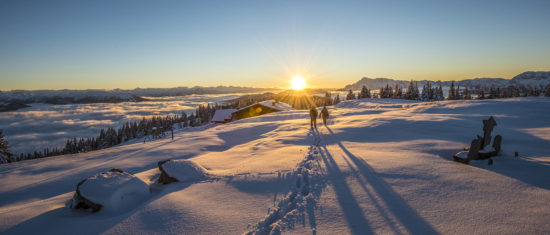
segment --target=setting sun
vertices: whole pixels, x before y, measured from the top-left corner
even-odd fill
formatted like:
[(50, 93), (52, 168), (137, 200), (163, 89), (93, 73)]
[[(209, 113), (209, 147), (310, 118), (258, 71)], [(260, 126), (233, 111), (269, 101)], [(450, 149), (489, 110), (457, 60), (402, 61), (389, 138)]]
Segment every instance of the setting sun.
[(296, 76), (292, 79), (291, 84), (291, 88), (295, 90), (300, 90), (304, 88), (305, 88), (305, 81), (303, 77), (299, 76)]

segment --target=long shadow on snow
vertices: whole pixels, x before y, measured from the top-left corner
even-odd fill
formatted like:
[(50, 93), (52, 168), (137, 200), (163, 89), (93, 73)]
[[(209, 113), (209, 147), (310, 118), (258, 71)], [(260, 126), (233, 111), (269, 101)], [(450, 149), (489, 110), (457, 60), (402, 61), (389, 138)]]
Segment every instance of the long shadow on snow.
[(239, 129), (225, 132), (221, 132), (216, 135), (225, 142), (223, 145), (210, 145), (205, 147), (205, 150), (210, 151), (224, 151), (229, 149), (232, 147), (252, 141), (259, 139), (261, 135), (272, 131), (278, 128), (279, 125), (270, 123), (270, 124), (254, 125), (250, 127), (240, 128)]
[[(434, 121), (425, 120), (417, 121), (401, 119), (392, 119), (385, 123), (375, 126), (344, 128), (338, 129), (346, 134), (346, 141), (365, 143), (398, 142), (424, 139), (432, 139), (464, 143), (464, 146), (469, 146), (470, 142), (477, 135), (482, 135), (482, 119), (485, 118), (466, 116), (458, 116), (453, 119), (441, 121), (432, 120)], [(513, 125), (515, 118), (511, 117), (497, 119), (498, 125), (493, 133), (493, 137), (499, 134), (503, 136), (503, 140), (502, 145), (504, 150), (509, 149), (512, 151), (517, 146), (531, 145), (532, 146), (541, 146), (538, 148), (531, 148), (523, 155), (532, 156), (544, 156), (548, 154), (546, 146), (550, 145), (550, 141), (542, 139), (524, 132), (519, 129), (524, 128), (528, 128), (528, 125), (520, 127)], [(288, 144), (300, 144), (300, 142), (293, 140), (284, 140), (283, 143)], [(334, 141), (330, 140), (325, 144), (338, 144)], [(508, 137), (514, 136), (514, 142), (510, 142)], [(448, 159), (452, 159), (452, 154), (448, 156)], [(458, 148), (455, 153), (462, 150)]]
[(234, 176), (229, 178), (226, 182), (236, 188), (242, 192), (258, 194), (273, 193), (275, 194), (274, 199), (278, 193), (284, 193), (288, 192), (293, 184), (297, 179), (294, 174), (281, 174), (274, 178), (255, 178), (251, 176), (249, 177), (240, 177), (236, 180)]
[[(85, 170), (77, 172), (78, 168), (65, 171), (56, 176), (49, 178), (58, 178), (54, 181), (43, 183), (46, 179), (30, 185), (26, 187), (3, 193), (0, 202), (0, 206), (6, 205), (15, 202), (35, 198), (46, 199), (64, 193), (72, 191), (75, 189), (77, 183), (83, 179), (97, 173), (106, 171), (115, 168), (119, 168), (131, 173), (136, 173), (155, 168), (157, 168), (157, 162), (152, 162), (143, 166), (135, 167), (124, 167), (124, 165), (119, 163), (124, 159), (144, 153), (153, 154), (157, 153), (165, 155), (161, 149), (162, 146), (173, 144), (173, 140), (168, 142), (150, 147), (144, 148), (134, 151), (125, 151), (113, 156), (103, 156), (106, 160), (105, 162), (96, 166), (79, 166)], [(219, 137), (224, 140), (226, 144), (222, 145), (210, 145), (203, 147), (209, 151), (224, 151), (236, 145), (242, 144), (257, 139), (262, 134), (275, 130), (278, 126), (274, 124), (255, 125), (249, 128), (244, 128), (234, 131), (220, 133)], [(166, 159), (187, 159), (195, 156), (197, 154), (184, 154), (180, 156), (166, 156)], [(180, 136), (177, 140), (184, 138)], [(77, 174), (70, 174), (75, 171)]]
[[(61, 172), (57, 175), (31, 184), (23, 188), (19, 188), (13, 191), (1, 193), (2, 197), (0, 201), (0, 207), (14, 202), (27, 200), (34, 198), (45, 199), (75, 190), (76, 184), (84, 178), (90, 177), (94, 174), (107, 171), (113, 168), (118, 168), (133, 174), (147, 170), (157, 168), (157, 162), (152, 162), (143, 166), (133, 167), (125, 167), (122, 160), (141, 154), (148, 152), (149, 153), (166, 145), (173, 144), (172, 140), (161, 144), (132, 151), (128, 151), (116, 152), (119, 154), (108, 156), (103, 155), (95, 158), (105, 158), (105, 162), (92, 166), (83, 165), (76, 168)], [(166, 159), (185, 159), (190, 158), (196, 155), (195, 153), (183, 154), (177, 157), (171, 157), (167, 156)], [(46, 160), (52, 160), (57, 157), (53, 157)], [(186, 137), (179, 137), (176, 141)], [(45, 182), (52, 179), (56, 180)], [(39, 158), (34, 161), (39, 161)], [(59, 157), (67, 156), (64, 155)]]
[[(545, 176), (550, 170), (550, 164), (543, 162), (521, 158), (515, 158), (508, 154), (501, 153), (499, 156), (493, 157), (494, 163), (493, 165), (488, 165), (487, 160), (475, 161), (471, 161), (468, 166), (481, 169), (488, 170), (506, 177), (512, 178), (523, 182), (532, 186), (548, 190), (550, 190), (550, 181)], [(446, 160), (452, 161), (456, 164), (465, 165), (462, 163), (454, 162), (450, 156), (451, 156), (457, 152), (457, 150), (431, 150), (430, 152), (437, 155)], [(457, 172), (457, 174), (469, 174), (466, 170), (465, 172)]]
[(438, 232), (432, 228), (432, 226), (428, 223), (412, 208), (408, 205), (406, 201), (397, 194), (384, 180), (380, 178), (372, 167), (362, 159), (357, 157), (348, 150), (337, 138), (331, 129), (327, 127), (330, 133), (335, 139), (336, 143), (356, 167), (359, 172), (380, 196), (380, 197), (385, 203), (395, 216), (403, 225), (408, 231), (414, 234), (438, 234)]
[[(152, 194), (150, 198), (137, 205), (137, 207), (127, 211), (120, 212), (120, 214), (111, 214), (99, 212), (97, 213), (91, 213), (78, 210), (74, 210), (64, 207), (57, 208), (43, 213), (16, 225), (3, 232), (3, 234), (35, 234), (38, 230), (40, 234), (69, 234), (74, 232), (76, 226), (82, 234), (99, 234), (105, 232), (136, 213), (138, 210), (170, 193), (182, 190), (193, 184), (193, 181), (188, 183), (176, 183), (168, 185), (158, 194)], [(173, 215), (162, 217), (164, 216), (149, 216), (147, 221), (143, 221), (142, 226), (146, 226), (158, 229), (167, 220), (173, 219)], [(155, 217), (155, 221), (150, 219)]]
[(328, 175), (328, 179), (332, 184), (336, 193), (338, 202), (343, 211), (346, 220), (353, 234), (374, 234), (373, 230), (359, 206), (359, 205), (352, 193), (346, 182), (346, 175), (339, 168), (332, 156), (327, 150), (325, 146), (323, 146), (323, 150), (319, 149), (319, 152), (326, 166)]

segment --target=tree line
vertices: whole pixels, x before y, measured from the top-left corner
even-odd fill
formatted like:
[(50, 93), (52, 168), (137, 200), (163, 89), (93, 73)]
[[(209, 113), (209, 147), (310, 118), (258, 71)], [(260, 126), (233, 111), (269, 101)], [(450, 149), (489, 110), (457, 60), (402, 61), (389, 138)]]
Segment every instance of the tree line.
[(512, 85), (503, 88), (491, 86), (490, 88), (486, 89), (480, 88), (473, 90), (469, 90), (468, 88), (460, 89), (460, 87), (455, 87), (454, 82), (451, 83), (447, 97), (444, 96), (441, 82), (438, 86), (428, 82), (424, 85), (421, 93), (416, 82), (411, 81), (407, 89), (403, 93), (403, 89), (397, 84), (393, 87), (388, 84), (384, 87), (379, 89), (378, 93), (373, 92), (365, 86), (356, 95), (351, 89), (346, 96), (346, 100), (369, 98), (384, 98), (401, 99), (425, 101), (454, 100), (468, 100), (473, 98), (474, 94), (476, 99), (486, 99), (507, 98), (516, 97), (539, 96), (543, 95), (550, 98), (550, 84), (543, 90), (538, 89), (537, 87), (527, 88), (522, 87), (520, 88)]

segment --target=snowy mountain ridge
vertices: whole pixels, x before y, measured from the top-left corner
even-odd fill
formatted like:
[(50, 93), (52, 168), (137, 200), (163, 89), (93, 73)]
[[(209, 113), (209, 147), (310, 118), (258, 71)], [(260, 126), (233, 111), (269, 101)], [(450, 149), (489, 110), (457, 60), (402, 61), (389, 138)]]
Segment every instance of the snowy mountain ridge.
[[(542, 71), (535, 72), (533, 71), (529, 71), (520, 74), (511, 79), (497, 78), (480, 78), (466, 79), (458, 81), (454, 81), (455, 85), (456, 86), (472, 88), (488, 88), (492, 86), (497, 87), (505, 87), (512, 85), (522, 88), (535, 88), (541, 89), (550, 84), (550, 72)], [(390, 79), (390, 78), (374, 78), (363, 77), (362, 79), (352, 84), (345, 86), (342, 90), (360, 90), (364, 85), (371, 89), (379, 89), (384, 87), (388, 84), (393, 87), (397, 84), (402, 88), (408, 87), (410, 81)], [(413, 81), (417, 82), (419, 87), (423, 87), (428, 82), (433, 83), (437, 81), (420, 80), (422, 81)], [(442, 86), (450, 87), (452, 81), (441, 81)]]

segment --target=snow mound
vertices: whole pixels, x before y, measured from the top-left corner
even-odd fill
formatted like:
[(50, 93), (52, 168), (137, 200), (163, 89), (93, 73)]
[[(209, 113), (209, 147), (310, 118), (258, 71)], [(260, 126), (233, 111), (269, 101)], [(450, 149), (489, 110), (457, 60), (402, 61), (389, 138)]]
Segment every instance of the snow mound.
[(94, 175), (81, 181), (78, 185), (73, 199), (69, 203), (69, 207), (76, 209), (91, 209), (92, 212), (96, 212), (101, 209), (105, 209), (109, 211), (118, 211), (118, 210), (131, 207), (147, 198), (150, 194), (148, 185), (140, 179), (128, 173), (118, 169), (112, 169), (112, 170)]
[(162, 161), (158, 163), (159, 169), (162, 172), (158, 182), (166, 184), (173, 182), (188, 182), (204, 180), (210, 178), (210, 175), (207, 170), (193, 161), (189, 160), (182, 159), (180, 160), (170, 160)]

